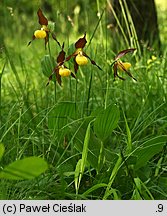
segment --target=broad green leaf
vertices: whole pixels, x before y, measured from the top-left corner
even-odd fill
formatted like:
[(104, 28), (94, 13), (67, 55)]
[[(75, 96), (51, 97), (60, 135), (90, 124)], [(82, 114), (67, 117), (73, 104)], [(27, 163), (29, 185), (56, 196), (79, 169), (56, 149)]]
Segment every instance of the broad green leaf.
[(115, 129), (117, 127), (120, 116), (120, 113), (118, 107), (115, 105), (110, 105), (104, 110), (99, 113), (96, 118), (94, 124), (94, 130), (98, 138), (99, 138), (103, 141), (109, 136), (110, 136), (114, 128)]
[(1, 143), (0, 144), (0, 161), (4, 153), (5, 149), (4, 145)]
[(136, 169), (138, 169), (143, 166), (145, 166), (148, 161), (155, 155), (159, 153), (162, 149), (164, 145), (167, 141), (167, 136), (163, 135), (165, 136), (159, 136), (151, 139), (145, 142), (138, 148), (134, 151), (133, 156), (136, 156), (137, 158), (137, 162), (135, 166)]
[[(167, 177), (165, 176), (163, 176), (159, 178), (159, 187), (162, 188), (163, 192), (167, 194)], [(166, 195), (165, 194), (165, 196), (166, 196)]]
[(0, 178), (15, 180), (32, 179), (38, 176), (47, 170), (48, 166), (46, 161), (43, 159), (38, 157), (32, 156), (33, 157), (29, 157), (13, 162), (4, 168), (0, 173)]
[(68, 123), (72, 122), (70, 121), (74, 119), (75, 119), (76, 113), (76, 107), (75, 103), (69, 102), (62, 102), (58, 104), (49, 112), (48, 117), (48, 126), (50, 130), (54, 130), (54, 132), (60, 135), (60, 131), (67, 129), (68, 129)]
[[(47, 77), (49, 77), (52, 73), (54, 69), (55, 65), (55, 61), (53, 57), (48, 55), (46, 55), (42, 58), (41, 63), (41, 67), (43, 74)], [(52, 80), (52, 81), (56, 81), (56, 77), (53, 73)]]

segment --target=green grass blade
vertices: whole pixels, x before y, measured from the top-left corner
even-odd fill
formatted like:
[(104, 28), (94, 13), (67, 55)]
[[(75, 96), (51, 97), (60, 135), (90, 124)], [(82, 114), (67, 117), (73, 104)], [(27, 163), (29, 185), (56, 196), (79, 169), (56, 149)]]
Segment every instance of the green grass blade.
[(142, 192), (141, 187), (141, 183), (139, 178), (134, 178), (134, 182), (136, 187), (135, 188), (133, 192), (133, 194), (132, 199), (137, 200), (142, 200), (141, 194)]
[(114, 10), (110, 1), (108, 0), (107, 1), (107, 2), (109, 6), (109, 8), (113, 14), (114, 17), (117, 23), (124, 38), (126, 45), (127, 46), (129, 46), (129, 43), (127, 37), (123, 28), (121, 25), (121, 24), (117, 15)]
[(86, 196), (87, 196), (94, 191), (100, 188), (107, 187), (107, 184), (105, 183), (101, 183), (97, 184), (93, 186), (86, 191), (81, 195)]
[(113, 169), (110, 177), (109, 182), (104, 195), (103, 198), (103, 200), (106, 200), (111, 193), (110, 194), (110, 190), (113, 189), (111, 187), (116, 176), (121, 166), (122, 161), (122, 157), (121, 154), (120, 154), (116, 163)]
[(76, 193), (78, 196), (79, 184), (79, 179), (81, 167), (81, 159), (79, 159), (76, 165), (74, 176), (74, 180)]
[[(0, 120), (2, 117), (2, 113), (1, 115), (2, 109), (2, 78), (5, 68), (7, 62), (6, 60), (1, 71), (0, 72)], [(0, 128), (1, 126), (1, 120), (0, 122)], [(1, 63), (1, 62), (0, 61), (0, 63)]]
[(1, 143), (0, 144), (0, 161), (3, 156), (5, 149), (4, 145)]
[(127, 145), (126, 152), (127, 154), (131, 153), (132, 149), (132, 145), (131, 134), (128, 124), (125, 114), (123, 113), (124, 118), (125, 122), (127, 137)]
[(85, 168), (87, 160), (88, 150), (88, 146), (90, 138), (90, 124), (92, 123), (89, 123), (86, 131), (84, 142), (83, 146), (82, 157), (78, 162), (77, 164), (75, 174), (76, 172), (75, 177), (75, 182), (76, 192), (78, 195), (78, 192), (80, 184)]

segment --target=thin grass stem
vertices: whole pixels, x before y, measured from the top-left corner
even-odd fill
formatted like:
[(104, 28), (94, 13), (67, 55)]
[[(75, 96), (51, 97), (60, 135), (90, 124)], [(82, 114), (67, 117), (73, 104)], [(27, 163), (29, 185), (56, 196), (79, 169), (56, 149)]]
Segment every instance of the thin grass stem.
[(125, 33), (125, 32), (122, 27), (117, 15), (116, 14), (109, 0), (107, 0), (108, 4), (110, 9), (113, 14), (114, 18), (115, 18), (118, 25), (124, 38), (126, 45), (127, 46), (129, 46), (129, 42)]

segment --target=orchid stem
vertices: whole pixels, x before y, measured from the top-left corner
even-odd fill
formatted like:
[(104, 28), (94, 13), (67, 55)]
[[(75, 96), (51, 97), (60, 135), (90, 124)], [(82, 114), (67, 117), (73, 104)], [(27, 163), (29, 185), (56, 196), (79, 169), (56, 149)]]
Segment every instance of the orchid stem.
[(77, 84), (78, 82), (76, 78), (76, 80), (75, 93), (75, 107), (77, 104)]
[(86, 107), (87, 111), (87, 114), (89, 114), (89, 110), (88, 112), (89, 108), (89, 102), (91, 93), (92, 79), (92, 70), (91, 72), (89, 84), (88, 94), (87, 99), (87, 103)]
[[(54, 101), (56, 104), (57, 100), (57, 95), (56, 97), (57, 92), (57, 88), (56, 81), (54, 81)], [(51, 65), (53, 69), (54, 66), (51, 60), (52, 58), (50, 46), (50, 42), (48, 40), (48, 48), (50, 59)]]
[(107, 83), (106, 89), (105, 102), (104, 107), (106, 110), (108, 100), (109, 86), (109, 74), (107, 72), (107, 79), (106, 83)]
[[(4, 72), (7, 61), (5, 61), (4, 65), (1, 72), (0, 73), (0, 120), (2, 116), (1, 110), (2, 108), (2, 99), (1, 101), (2, 93), (2, 87), (1, 89), (2, 85), (2, 76)], [(0, 122), (1, 124), (1, 120)], [(1, 126), (1, 125), (0, 124), (0, 126)]]

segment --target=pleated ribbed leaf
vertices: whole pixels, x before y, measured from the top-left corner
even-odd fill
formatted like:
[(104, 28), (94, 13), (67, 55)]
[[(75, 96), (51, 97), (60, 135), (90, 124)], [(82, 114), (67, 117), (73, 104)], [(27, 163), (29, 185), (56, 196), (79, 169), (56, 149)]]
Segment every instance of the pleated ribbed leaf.
[[(46, 55), (42, 58), (41, 63), (41, 68), (44, 75), (49, 78), (49, 77), (52, 73), (54, 69), (55, 65), (55, 61), (54, 58), (49, 56), (50, 55)], [(56, 81), (56, 76), (57, 75), (53, 74), (52, 79), (52, 81)]]
[(37, 157), (31, 156), (33, 157), (29, 157), (13, 162), (4, 168), (0, 173), (0, 178), (10, 179), (13, 180), (17, 180), (32, 179), (38, 176), (47, 170), (48, 166), (46, 161), (44, 159)]
[(60, 136), (68, 131), (68, 125), (74, 118), (75, 120), (76, 112), (76, 107), (75, 103), (69, 102), (60, 102), (62, 103), (58, 103), (49, 113), (48, 118), (48, 125), (49, 129), (54, 131), (56, 133), (60, 135)]
[(110, 136), (114, 128), (115, 129), (117, 127), (120, 116), (120, 113), (118, 107), (115, 105), (110, 105), (104, 110), (99, 113), (96, 118), (94, 124), (94, 130), (98, 138), (99, 138), (103, 141)]
[(167, 141), (167, 136), (163, 135), (165, 136), (160, 136), (152, 138), (145, 142), (138, 148), (134, 151), (133, 155), (137, 157), (137, 161), (135, 167), (137, 169), (146, 165), (147, 163), (152, 157), (160, 152)]

